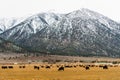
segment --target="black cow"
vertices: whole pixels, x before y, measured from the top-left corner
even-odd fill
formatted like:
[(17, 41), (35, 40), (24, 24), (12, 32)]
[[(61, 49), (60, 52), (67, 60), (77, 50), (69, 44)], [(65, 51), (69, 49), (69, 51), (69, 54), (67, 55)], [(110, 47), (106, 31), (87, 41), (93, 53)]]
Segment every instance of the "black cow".
[(25, 68), (25, 66), (22, 67)]
[(50, 66), (46, 66), (47, 69), (50, 69)]
[(1, 68), (3, 69), (7, 69), (7, 66), (2, 66)]
[(19, 68), (25, 68), (25, 66), (19, 66)]
[(71, 68), (73, 67), (69, 65), (65, 65), (65, 68)]
[(75, 68), (78, 66), (74, 65), (74, 69)]
[(62, 66), (58, 68), (58, 71), (64, 71), (64, 67)]
[(90, 69), (89, 66), (86, 66), (85, 69), (88, 70)]
[(105, 65), (104, 64), (103, 69), (108, 69), (108, 67), (109, 66)]
[(8, 66), (9, 69), (13, 69), (13, 66)]
[(35, 69), (39, 70), (39, 66), (34, 66), (34, 70)]

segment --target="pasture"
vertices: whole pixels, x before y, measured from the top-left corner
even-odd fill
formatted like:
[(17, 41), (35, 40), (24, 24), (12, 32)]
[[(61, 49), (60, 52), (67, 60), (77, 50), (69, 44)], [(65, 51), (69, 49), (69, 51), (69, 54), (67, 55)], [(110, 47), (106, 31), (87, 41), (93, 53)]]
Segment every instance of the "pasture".
[[(40, 67), (39, 71), (38, 69), (34, 69), (34, 66), (40, 66), (40, 64), (30, 64), (20, 65), (16, 64), (18, 65), (12, 65), (11, 66), (13, 66), (13, 68), (7, 69), (2, 69), (2, 66), (4, 65), (0, 65), (0, 80), (120, 80), (120, 67), (109, 67), (108, 69), (104, 69), (100, 67), (91, 67), (89, 68), (91, 69), (87, 70), (83, 67), (78, 66), (70, 68), (65, 68), (64, 71), (58, 71), (58, 67), (56, 65), (58, 64), (53, 64), (50, 68), (50, 69), (44, 67)], [(20, 68), (20, 66), (25, 66), (25, 68)], [(7, 65), (8, 66), (10, 66), (11, 65)], [(43, 63), (42, 65), (44, 65)], [(4, 66), (6, 66), (5, 64)]]

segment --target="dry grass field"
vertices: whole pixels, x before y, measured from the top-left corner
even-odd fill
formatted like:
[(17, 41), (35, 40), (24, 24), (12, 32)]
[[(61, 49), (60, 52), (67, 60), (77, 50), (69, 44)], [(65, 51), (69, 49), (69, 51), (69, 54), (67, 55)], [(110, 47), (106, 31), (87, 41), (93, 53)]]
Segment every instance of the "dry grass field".
[(4, 65), (0, 65), (0, 76), (0, 80), (120, 80), (120, 67), (110, 67), (107, 69), (103, 69), (99, 67), (90, 67), (90, 70), (85, 70), (85, 68), (77, 66), (78, 67), (67, 68), (66, 67), (64, 71), (58, 71), (58, 68), (57, 68), (55, 63), (50, 69), (42, 68), (38, 69), (40, 70), (34, 69), (34, 65), (38, 66), (41, 64), (26, 64), (25, 67), (27, 68), (19, 68), (20, 65), (12, 65), (13, 67), (13, 69), (2, 69), (1, 67)]
[[(88, 63), (94, 64), (93, 62), (97, 61), (96, 63), (98, 64), (99, 62), (103, 64), (103, 63), (108, 64), (113, 62), (117, 62), (117, 66), (118, 65), (120, 64), (120, 59), (118, 58), (114, 58), (100, 57), (86, 57), (68, 56), (63, 56), (51, 55), (35, 56), (29, 55), (31, 56), (26, 56), (22, 54), (15, 54), (11, 55), (6, 53), (7, 54), (0, 54), (0, 80), (120, 80), (120, 66), (116, 67), (108, 67), (108, 69), (103, 69), (99, 67), (90, 67), (90, 70), (85, 70), (85, 68), (80, 66), (69, 68), (64, 68), (64, 71), (58, 71), (58, 69), (57, 65), (62, 64), (76, 65), (81, 64), (88, 65)], [(40, 65), (51, 65), (49, 64), (53, 64), (51, 68), (49, 69), (44, 68), (40, 67)], [(12, 69), (6, 68), (8, 69), (3, 69), (2, 66), (13, 66), (13, 68)], [(39, 71), (38, 69), (34, 69), (34, 66), (39, 66)], [(25, 68), (18, 68), (21, 66), (25, 66)], [(17, 63), (19, 64), (14, 64)]]

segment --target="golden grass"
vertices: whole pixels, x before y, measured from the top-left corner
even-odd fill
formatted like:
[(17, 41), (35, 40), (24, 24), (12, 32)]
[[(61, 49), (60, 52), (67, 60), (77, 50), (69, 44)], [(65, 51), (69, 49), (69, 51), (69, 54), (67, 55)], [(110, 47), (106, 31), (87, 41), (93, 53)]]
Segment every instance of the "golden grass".
[(14, 69), (5, 69), (5, 70), (0, 68), (0, 80), (120, 80), (120, 67), (109, 67), (109, 69), (107, 70), (102, 70), (104, 69), (97, 67), (93, 67), (89, 69), (91, 70), (86, 70), (82, 67), (72, 68), (65, 68), (65, 71), (57, 71), (57, 67), (54, 67), (50, 69), (40, 68), (40, 70), (34, 70), (33, 66), (35, 65), (31, 64), (30, 65), (26, 65), (26, 68), (25, 69), (21, 69), (20, 70), (19, 65), (14, 65)]

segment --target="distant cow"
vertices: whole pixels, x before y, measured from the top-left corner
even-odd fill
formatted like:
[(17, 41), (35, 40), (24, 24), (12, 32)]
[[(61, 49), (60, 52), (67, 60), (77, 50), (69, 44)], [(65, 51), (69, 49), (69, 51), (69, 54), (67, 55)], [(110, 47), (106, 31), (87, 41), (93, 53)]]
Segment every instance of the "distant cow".
[(34, 70), (35, 69), (39, 70), (39, 66), (34, 66)]
[(108, 69), (108, 66), (106, 65), (102, 67), (104, 68), (102, 69)]
[(59, 67), (58, 71), (64, 71), (64, 67), (62, 66), (60, 67)]
[(99, 65), (100, 68), (103, 68), (103, 65)]
[(50, 69), (50, 66), (46, 66), (47, 69)]
[(85, 69), (88, 70), (90, 69), (89, 66), (86, 66)]
[(56, 66), (58, 69), (60, 65), (56, 65)]
[(84, 65), (79, 65), (79, 67), (84, 67)]
[(19, 66), (19, 68), (25, 68), (25, 66)]
[(41, 64), (41, 68), (44, 68), (43, 64), (42, 66)]
[(7, 66), (2, 66), (1, 68), (3, 69), (7, 69)]
[(22, 68), (22, 66), (19, 66), (19, 68)]
[(22, 67), (25, 68), (25, 66)]
[(13, 69), (13, 66), (8, 66), (9, 69)]
[(72, 67), (76, 68), (78, 66), (75, 65)]
[(65, 65), (65, 68), (72, 68), (72, 66), (70, 65)]

